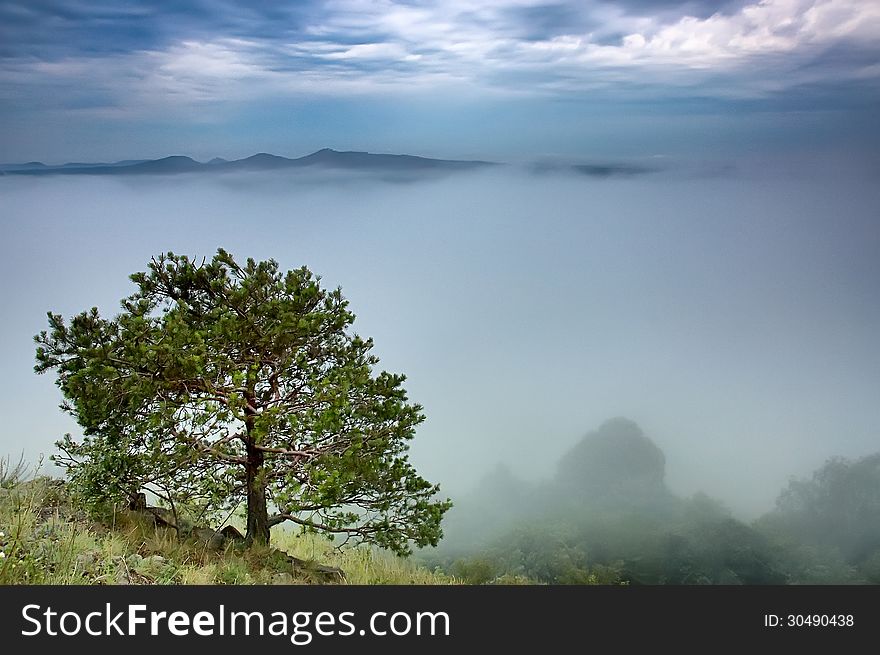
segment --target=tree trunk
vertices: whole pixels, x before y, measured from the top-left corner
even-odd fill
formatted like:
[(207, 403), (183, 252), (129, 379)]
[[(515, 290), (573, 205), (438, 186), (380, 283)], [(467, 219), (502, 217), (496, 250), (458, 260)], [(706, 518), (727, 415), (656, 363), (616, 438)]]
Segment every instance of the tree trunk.
[(246, 445), (246, 482), (247, 504), (247, 529), (245, 537), (247, 544), (268, 545), (270, 538), (270, 529), (266, 498), (266, 482), (263, 469), (264, 459), (264, 453), (257, 448), (253, 433), (256, 413), (254, 392), (252, 383), (245, 394), (246, 405), (245, 410), (245, 423), (247, 432)]
[(247, 501), (247, 523), (246, 540), (248, 544), (269, 545), (270, 531), (266, 498), (265, 479), (263, 473), (263, 466), (264, 454), (249, 443), (247, 447), (246, 479)]

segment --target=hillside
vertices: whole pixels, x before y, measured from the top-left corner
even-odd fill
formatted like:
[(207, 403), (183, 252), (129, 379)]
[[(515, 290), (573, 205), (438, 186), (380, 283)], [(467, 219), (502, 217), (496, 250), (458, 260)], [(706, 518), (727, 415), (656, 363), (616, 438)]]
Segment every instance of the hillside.
[[(231, 543), (219, 550), (204, 542), (191, 539), (179, 540), (173, 529), (157, 526), (135, 512), (124, 510), (115, 512), (102, 521), (90, 518), (76, 508), (63, 481), (41, 477), (25, 481), (13, 479), (0, 467), (0, 553), (0, 584), (58, 584), (62, 585), (145, 584), (315, 584), (332, 583), (355, 584), (455, 584), (455, 578), (428, 570), (411, 561), (366, 548), (339, 549), (331, 542), (317, 535), (303, 535), (275, 530), (270, 549), (244, 549)], [(336, 567), (344, 572), (344, 579), (326, 575), (325, 571)]]

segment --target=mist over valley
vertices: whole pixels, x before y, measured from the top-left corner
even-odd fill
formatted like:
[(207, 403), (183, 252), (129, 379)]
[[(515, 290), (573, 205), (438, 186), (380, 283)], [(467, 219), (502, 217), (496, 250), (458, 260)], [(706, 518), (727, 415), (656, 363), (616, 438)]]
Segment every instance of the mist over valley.
[(876, 443), (878, 360), (870, 341), (879, 317), (872, 296), (877, 267), (876, 190), (856, 173), (804, 169), (798, 175), (740, 167), (734, 172), (702, 179), (679, 169), (642, 176), (599, 177), (493, 168), (402, 185), (342, 172), (231, 174), (216, 176), (0, 178), (6, 274), (17, 282), (3, 287), (4, 305), (10, 308), (3, 341), (9, 366), (3, 396), (13, 418), (7, 434), (29, 433), (28, 457), (47, 452), (58, 432), (73, 428), (54, 409), (59, 399), (49, 379), (33, 377), (30, 341), (51, 307), (68, 315), (94, 304), (109, 315), (131, 287), (126, 275), (141, 269), (153, 254), (169, 251), (209, 257), (220, 246), (246, 257), (275, 258), (286, 269), (306, 264), (351, 299), (358, 333), (374, 337), (384, 369), (406, 372), (412, 396), (425, 406), (428, 419), (415, 443), (414, 457), (449, 489), (465, 490), (499, 461), (531, 481), (548, 474), (559, 455), (587, 431), (614, 415), (635, 419), (667, 452), (670, 485), (684, 493), (706, 490), (748, 515), (767, 508), (787, 476), (809, 471), (830, 455), (863, 456)]

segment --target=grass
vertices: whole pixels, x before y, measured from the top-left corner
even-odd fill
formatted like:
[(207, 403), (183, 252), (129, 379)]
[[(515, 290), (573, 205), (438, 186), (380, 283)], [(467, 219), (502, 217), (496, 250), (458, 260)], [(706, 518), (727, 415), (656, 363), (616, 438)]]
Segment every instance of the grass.
[(300, 558), (340, 568), (346, 573), (346, 583), (371, 585), (382, 584), (455, 584), (461, 582), (438, 571), (432, 571), (410, 560), (365, 547), (355, 547), (343, 549), (337, 549), (332, 542), (318, 535), (300, 534), (289, 531), (279, 531), (276, 527), (273, 536), (273, 546)]
[(318, 535), (303, 535), (275, 527), (270, 548), (237, 549), (230, 546), (219, 553), (199, 544), (180, 542), (173, 530), (156, 527), (145, 522), (141, 515), (126, 511), (116, 513), (108, 525), (93, 521), (74, 506), (63, 482), (46, 477), (26, 479), (26, 470), (7, 466), (0, 470), (0, 584), (191, 584), (307, 584), (327, 581), (308, 567), (293, 569), (284, 552), (306, 561), (341, 568), (345, 574), (344, 584), (364, 585), (387, 584), (457, 584), (459, 580), (439, 572), (431, 571), (410, 560), (366, 547), (336, 548), (333, 543)]

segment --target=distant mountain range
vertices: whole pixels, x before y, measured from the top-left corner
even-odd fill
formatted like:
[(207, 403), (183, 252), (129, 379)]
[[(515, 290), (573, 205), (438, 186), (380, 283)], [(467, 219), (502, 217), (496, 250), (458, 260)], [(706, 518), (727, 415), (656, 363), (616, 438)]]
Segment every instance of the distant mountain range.
[(431, 171), (452, 171), (474, 169), (497, 165), (495, 162), (434, 159), (409, 155), (381, 154), (351, 151), (340, 151), (326, 148), (300, 158), (288, 158), (266, 153), (261, 153), (242, 159), (230, 161), (217, 157), (206, 163), (201, 163), (189, 157), (176, 155), (154, 160), (128, 160), (112, 163), (69, 163), (61, 165), (47, 165), (40, 162), (0, 165), (0, 174), (45, 175), (50, 174), (115, 175), (199, 173), (230, 171), (260, 171), (290, 169), (301, 169), (309, 167), (384, 172)]
[[(186, 156), (176, 155), (153, 160), (127, 160), (110, 163), (91, 163), (73, 162), (60, 165), (49, 165), (36, 161), (20, 164), (0, 164), (0, 175), (168, 175), (184, 173), (210, 173), (240, 171), (319, 170), (342, 170), (375, 173), (398, 179), (410, 179), (415, 175), (471, 170), (503, 165), (496, 162), (476, 160), (447, 160), (400, 154), (381, 154), (353, 151), (340, 151), (326, 148), (299, 158), (289, 158), (266, 153), (260, 153), (243, 159), (229, 160), (217, 157), (203, 163)], [(567, 163), (547, 161), (526, 165), (524, 169), (534, 174), (562, 172), (598, 178), (635, 176), (655, 172), (657, 168), (639, 163)]]

